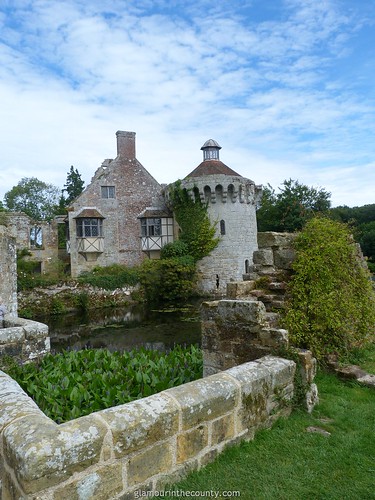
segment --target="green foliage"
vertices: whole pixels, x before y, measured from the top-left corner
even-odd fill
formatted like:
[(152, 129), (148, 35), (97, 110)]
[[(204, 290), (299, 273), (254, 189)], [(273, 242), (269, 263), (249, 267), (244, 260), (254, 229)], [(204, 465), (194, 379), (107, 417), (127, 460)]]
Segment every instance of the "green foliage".
[(298, 347), (311, 349), (318, 359), (331, 352), (343, 354), (355, 346), (363, 344), (370, 339), (375, 327), (375, 298), (368, 272), (359, 260), (356, 246), (347, 226), (327, 218), (317, 217), (308, 222), (295, 241), (297, 256), (293, 266), (294, 274), (289, 285), (289, 298), (286, 311), (285, 324), (289, 331), (291, 344)]
[(84, 283), (108, 290), (112, 290), (123, 287), (136, 285), (139, 281), (139, 272), (138, 268), (131, 268), (117, 264), (103, 267), (97, 266), (92, 271), (83, 273), (79, 276), (78, 280), (80, 283)]
[(64, 314), (66, 312), (66, 308), (63, 302), (57, 297), (53, 297), (51, 301), (51, 305), (50, 312), (52, 315)]
[(359, 207), (355, 207), (341, 206), (333, 208), (329, 211), (330, 217), (334, 219), (345, 223), (349, 223), (352, 228), (356, 240), (360, 243), (363, 254), (369, 259), (369, 267), (371, 267), (371, 263), (375, 263), (375, 204), (370, 204)]
[(66, 199), (63, 193), (62, 198), (65, 206), (69, 206), (75, 198), (77, 198), (82, 192), (84, 188), (84, 183), (78, 170), (71, 166), (67, 176), (66, 182), (62, 191), (67, 193)]
[(181, 257), (189, 254), (189, 248), (188, 246), (184, 241), (180, 240), (176, 240), (176, 241), (166, 244), (161, 250), (160, 256), (162, 260), (163, 259), (178, 257)]
[(157, 260), (145, 260), (140, 269), (140, 282), (147, 302), (154, 304), (165, 302), (172, 303), (178, 301), (184, 301), (194, 295), (195, 285), (195, 263), (193, 258), (188, 255), (183, 256), (168, 258)]
[(34, 221), (48, 220), (52, 219), (56, 214), (56, 208), (59, 198), (59, 189), (52, 185), (39, 180), (34, 177), (29, 178), (24, 178), (15, 186), (5, 194), (4, 201), (7, 209), (18, 212), (23, 212), (31, 217)]
[(290, 179), (284, 181), (279, 189), (279, 194), (269, 185), (263, 189), (263, 193), (261, 206), (257, 212), (258, 230), (263, 231), (293, 232), (302, 228), (308, 220), (318, 213), (324, 213), (330, 208), (330, 193), (321, 188), (309, 187), (294, 180)]
[(188, 246), (188, 253), (197, 261), (208, 255), (218, 244), (219, 240), (216, 236), (216, 231), (215, 224), (211, 224), (207, 211), (207, 206), (201, 202), (199, 195), (195, 193), (193, 199), (190, 195), (190, 191), (181, 187), (181, 182), (177, 181), (169, 190), (169, 199), (177, 222), (181, 228), (180, 239)]
[(24, 248), (17, 250), (17, 283), (18, 291), (26, 290), (30, 290), (36, 287), (47, 286), (53, 284), (55, 284), (58, 280), (56, 276), (48, 275), (42, 275), (37, 272), (39, 268), (39, 263), (32, 260), (28, 260), (27, 257), (31, 255), (30, 250)]
[(185, 348), (178, 346), (167, 354), (143, 349), (122, 353), (105, 350), (66, 351), (55, 355), (49, 354), (36, 363), (30, 363), (20, 366), (8, 360), (8, 365), (5, 369), (35, 401), (44, 413), (59, 423), (103, 409), (132, 401), (202, 377), (202, 354), (198, 347), (192, 346)]

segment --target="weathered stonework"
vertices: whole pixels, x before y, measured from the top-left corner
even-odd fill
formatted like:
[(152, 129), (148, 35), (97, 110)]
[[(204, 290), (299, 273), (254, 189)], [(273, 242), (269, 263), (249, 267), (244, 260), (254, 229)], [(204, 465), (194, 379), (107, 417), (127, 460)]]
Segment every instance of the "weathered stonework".
[(262, 301), (236, 300), (222, 300), (203, 303), (201, 312), (202, 322), (202, 345), (204, 360), (204, 375), (209, 375), (261, 357), (278, 347), (287, 346), (288, 339), (286, 330), (271, 327), (267, 319), (266, 309)]
[(192, 470), (200, 468), (212, 460), (227, 446), (244, 439), (252, 439), (257, 429), (271, 426), (277, 417), (289, 414), (293, 388), (295, 362), (269, 356), (253, 362), (247, 363), (218, 374), (127, 404), (105, 410), (59, 425), (47, 418), (23, 391), (16, 382), (0, 371), (0, 424), (1, 446), (0, 465), (3, 499), (61, 500), (67, 496), (73, 500), (88, 499), (134, 499), (140, 491), (159, 491), (168, 483), (179, 480)]
[(16, 252), (16, 242), (15, 238), (11, 236), (9, 230), (6, 226), (0, 225), (0, 296), (6, 308), (8, 315), (12, 317), (17, 317), (17, 275)]
[(8, 227), (0, 226), (0, 295), (7, 312), (3, 324), (0, 325), (0, 358), (5, 355), (10, 356), (21, 362), (26, 362), (41, 356), (50, 351), (50, 343), (48, 335), (48, 327), (41, 323), (17, 317), (18, 302), (17, 301), (17, 275), (16, 252), (16, 239), (10, 235), (10, 231)]

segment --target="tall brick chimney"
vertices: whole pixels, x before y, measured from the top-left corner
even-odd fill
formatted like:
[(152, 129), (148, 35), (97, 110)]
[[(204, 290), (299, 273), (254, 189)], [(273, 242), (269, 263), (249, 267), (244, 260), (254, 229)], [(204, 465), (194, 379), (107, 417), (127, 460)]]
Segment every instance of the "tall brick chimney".
[(117, 143), (117, 154), (129, 159), (136, 159), (135, 142), (135, 138), (136, 132), (120, 131), (116, 131)]

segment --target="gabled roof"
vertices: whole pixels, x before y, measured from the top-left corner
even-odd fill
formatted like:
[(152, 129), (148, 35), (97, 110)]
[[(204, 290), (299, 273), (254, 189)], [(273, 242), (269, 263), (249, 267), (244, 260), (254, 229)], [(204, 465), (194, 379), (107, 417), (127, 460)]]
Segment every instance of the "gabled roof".
[(80, 212), (78, 213), (76, 217), (74, 217), (74, 219), (81, 218), (96, 218), (105, 219), (105, 218), (97, 209), (93, 208), (85, 208)]
[(219, 160), (205, 160), (199, 165), (189, 174), (185, 178), (192, 177), (199, 177), (209, 175), (215, 175), (220, 174), (236, 176), (241, 177), (241, 175), (236, 172), (226, 165)]

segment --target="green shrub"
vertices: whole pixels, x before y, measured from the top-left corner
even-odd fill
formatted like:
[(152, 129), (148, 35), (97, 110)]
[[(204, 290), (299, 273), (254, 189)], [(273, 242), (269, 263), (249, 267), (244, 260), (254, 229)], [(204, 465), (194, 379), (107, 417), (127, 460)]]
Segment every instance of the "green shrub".
[(44, 413), (59, 423), (103, 409), (129, 402), (202, 377), (203, 362), (201, 350), (196, 345), (185, 348), (178, 346), (168, 353), (164, 353), (142, 349), (122, 353), (116, 352), (112, 353), (105, 349), (95, 350), (69, 351), (54, 355), (49, 354), (36, 363), (30, 363), (20, 366), (8, 358), (8, 366), (3, 367), (35, 401)]
[(140, 281), (146, 301), (153, 304), (164, 302), (170, 303), (184, 301), (193, 296), (195, 292), (195, 263), (193, 258), (188, 255), (184, 256), (158, 260), (147, 260), (142, 263), (140, 274)]
[(189, 254), (189, 250), (188, 246), (184, 241), (180, 240), (176, 240), (176, 241), (166, 244), (161, 250), (160, 255), (161, 259), (164, 259), (176, 257), (181, 257)]
[(87, 284), (108, 290), (112, 290), (129, 286), (133, 286), (137, 284), (139, 280), (139, 273), (138, 268), (130, 268), (122, 265), (114, 264), (114, 265), (102, 267), (95, 267), (92, 271), (88, 272), (82, 273), (78, 279), (79, 282)]
[(294, 273), (288, 289), (289, 297), (286, 308), (285, 325), (289, 329), (291, 343), (297, 347), (311, 349), (318, 359), (331, 352), (343, 354), (355, 346), (363, 345), (373, 337), (375, 325), (375, 300), (369, 274), (358, 257), (358, 251), (347, 226), (326, 218), (313, 218), (304, 228), (295, 241), (295, 245), (297, 256), (293, 266)]

